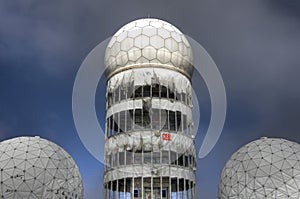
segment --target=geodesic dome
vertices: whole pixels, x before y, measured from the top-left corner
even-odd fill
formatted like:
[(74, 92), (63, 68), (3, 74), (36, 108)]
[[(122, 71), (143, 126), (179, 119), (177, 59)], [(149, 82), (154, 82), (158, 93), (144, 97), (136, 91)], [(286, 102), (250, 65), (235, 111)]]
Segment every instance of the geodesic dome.
[(263, 198), (272, 199), (300, 199), (300, 144), (283, 139), (273, 138), (262, 138), (246, 145), (241, 148), (231, 156), (222, 172), (219, 187), (219, 199), (259, 199)]
[(157, 67), (167, 67), (174, 69), (174, 68), (183, 73), (191, 78), (193, 69), (193, 58), (191, 46), (183, 33), (170, 23), (158, 19), (148, 18), (144, 18), (133, 21), (125, 25), (114, 34), (107, 47), (105, 57), (106, 73), (108, 77), (113, 72), (117, 70), (124, 69), (137, 66), (142, 67), (143, 65)]
[(74, 161), (67, 152), (57, 145), (47, 140), (37, 137), (19, 137), (0, 142), (0, 198), (13, 199), (45, 199), (49, 198), (54, 199), (58, 198), (79, 199), (83, 199), (83, 189), (82, 182), (79, 170)]

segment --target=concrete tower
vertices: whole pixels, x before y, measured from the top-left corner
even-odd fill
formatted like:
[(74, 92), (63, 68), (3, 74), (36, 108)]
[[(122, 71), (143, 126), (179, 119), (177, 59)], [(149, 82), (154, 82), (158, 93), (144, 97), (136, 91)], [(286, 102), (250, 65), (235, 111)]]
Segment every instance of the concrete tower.
[(194, 146), (194, 138), (192, 114), (192, 97), (191, 78), (193, 71), (193, 57), (190, 45), (185, 36), (175, 27), (167, 22), (157, 19), (147, 18), (134, 21), (122, 27), (111, 39), (106, 49), (105, 60), (107, 81), (106, 128), (105, 157), (106, 165), (104, 177), (104, 198), (111, 199), (195, 199), (195, 184), (196, 158)]

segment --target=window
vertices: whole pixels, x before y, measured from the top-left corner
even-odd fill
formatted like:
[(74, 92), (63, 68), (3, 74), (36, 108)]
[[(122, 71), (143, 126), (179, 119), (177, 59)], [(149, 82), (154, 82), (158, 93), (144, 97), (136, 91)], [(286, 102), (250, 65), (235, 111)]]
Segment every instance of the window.
[(153, 152), (153, 164), (160, 164), (160, 152)]
[(186, 193), (186, 198), (189, 199), (190, 197), (190, 189), (189, 182), (187, 179), (185, 185), (187, 186), (185, 187)]
[(150, 93), (151, 87), (150, 85), (145, 85), (143, 88), (143, 97), (150, 97)]
[(183, 114), (182, 117), (183, 117), (182, 120), (183, 118), (182, 124), (183, 132), (186, 133), (187, 131), (187, 116)]
[(143, 127), (148, 127), (150, 124), (151, 120), (150, 119), (150, 115), (149, 110), (148, 110), (144, 108), (143, 109), (142, 117), (143, 119)]
[(175, 131), (176, 130), (175, 125), (176, 125), (175, 122), (175, 112), (173, 111), (169, 111), (169, 119), (170, 127), (170, 131)]
[(185, 167), (189, 167), (189, 158), (186, 154), (184, 157), (185, 162), (184, 160)]
[(117, 199), (117, 181), (115, 181), (117, 180), (113, 181), (113, 185), (112, 188), (113, 192), (113, 196), (112, 199)]
[(185, 103), (186, 103), (186, 95), (183, 91), (182, 93), (182, 102)]
[(110, 121), (109, 126), (110, 130), (109, 128), (110, 131), (109, 136), (112, 136), (113, 134), (113, 126), (114, 120), (113, 122), (113, 118), (112, 114), (109, 118)]
[(105, 158), (106, 164), (106, 169), (109, 170), (110, 170), (111, 163), (110, 162), (111, 160), (110, 155), (106, 155), (106, 160)]
[(126, 87), (125, 86), (121, 86), (120, 89), (120, 101), (124, 100), (125, 98), (126, 100)]
[(119, 152), (119, 164), (120, 166), (125, 164), (125, 156), (124, 152)]
[(176, 99), (177, 101), (181, 101), (181, 92), (180, 94), (177, 90), (176, 93)]
[(160, 109), (152, 109), (152, 129), (159, 130), (160, 130), (160, 128), (159, 123), (160, 123), (159, 119), (159, 115)]
[(167, 198), (167, 189), (162, 189), (162, 196), (163, 198)]
[(180, 111), (176, 111), (176, 119), (177, 131), (182, 131), (181, 116), (181, 112)]
[(137, 164), (142, 164), (142, 153), (137, 153), (139, 152), (135, 153), (134, 154), (134, 163)]
[(143, 127), (142, 126), (142, 110), (140, 109), (136, 109), (134, 110), (135, 114), (135, 123), (137, 128)]
[(114, 103), (120, 102), (119, 101), (119, 85), (116, 89), (115, 87), (114, 94)]
[(134, 189), (134, 198), (138, 198), (139, 196), (139, 190), (138, 189)]
[(172, 166), (173, 165), (177, 165), (177, 156), (176, 152), (172, 151), (171, 152), (171, 157), (170, 158)]
[(111, 106), (113, 102), (112, 93), (110, 92), (109, 91), (107, 95), (107, 99), (108, 107), (110, 107)]
[(144, 164), (147, 164), (151, 163), (151, 152), (144, 152)]
[(174, 95), (175, 97), (173, 90), (172, 92), (169, 88), (168, 92), (169, 90), (169, 97), (170, 99), (174, 99)]
[(172, 197), (170, 198), (174, 199), (177, 199), (177, 178), (172, 178), (171, 181), (171, 189)]
[(161, 119), (163, 127), (162, 129), (165, 130), (169, 130), (169, 123), (168, 114), (168, 110), (162, 110), (161, 113), (162, 117), (161, 115)]
[(135, 98), (139, 98), (142, 97), (143, 89), (143, 87), (141, 86), (135, 86)]
[(163, 150), (162, 153), (162, 164), (169, 164), (169, 151)]
[(179, 199), (183, 199), (184, 197), (184, 191), (183, 193), (184, 189), (184, 179), (180, 178), (182, 179), (179, 179)]
[(117, 134), (119, 129), (118, 125), (119, 121), (119, 113), (115, 113), (113, 116), (114, 125), (113, 128), (113, 135)]
[(112, 154), (111, 155), (111, 167), (115, 167), (116, 165), (116, 155), (118, 154), (114, 153)]
[(178, 160), (178, 165), (180, 166), (184, 166), (184, 161), (183, 163), (184, 159), (183, 161), (183, 155), (181, 154), (177, 154), (179, 155)]
[(167, 88), (165, 86), (161, 86), (161, 98), (167, 98), (168, 93), (167, 92)]
[(134, 86), (132, 82), (127, 88), (127, 98), (133, 99), (134, 97), (134, 88), (133, 90)]
[(125, 132), (126, 131), (125, 126), (125, 111), (121, 111), (120, 114), (119, 118), (120, 116), (120, 123), (119, 121), (120, 128), (120, 132)]
[(126, 131), (131, 131), (132, 130), (133, 116), (133, 110), (127, 110), (126, 113)]
[(152, 87), (152, 97), (159, 97), (159, 85), (157, 84), (153, 84)]
[(126, 178), (126, 185), (125, 190), (126, 188), (125, 192), (126, 190), (126, 199), (130, 199), (131, 197), (131, 186), (130, 186), (132, 183), (132, 179), (130, 178)]
[(132, 157), (133, 154), (132, 151), (126, 151), (126, 165), (130, 165), (133, 164)]
[(106, 134), (108, 138), (110, 136), (109, 132), (110, 134), (110, 118), (107, 118), (106, 123)]

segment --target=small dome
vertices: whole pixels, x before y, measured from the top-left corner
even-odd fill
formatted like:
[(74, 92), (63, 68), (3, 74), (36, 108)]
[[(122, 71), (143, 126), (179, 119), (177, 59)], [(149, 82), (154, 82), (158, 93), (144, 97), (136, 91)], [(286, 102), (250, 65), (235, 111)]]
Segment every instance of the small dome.
[(7, 140), (0, 143), (0, 182), (0, 197), (9, 199), (26, 198), (48, 198), (59, 199), (57, 198), (79, 199), (83, 199), (83, 188), (81, 176), (78, 168), (74, 161), (67, 152), (54, 143), (36, 136), (37, 137), (19, 137)]
[(120, 70), (131, 68), (135, 66), (150, 66), (157, 67), (164, 66), (170, 69), (177, 70), (190, 78), (192, 76), (193, 68), (193, 58), (191, 46), (183, 33), (174, 26), (167, 22), (158, 19), (148, 18), (144, 18), (133, 21), (124, 26), (116, 32), (110, 41), (106, 49), (105, 57), (106, 73), (108, 77)]
[(273, 198), (279, 199), (296, 198), (300, 198), (300, 144), (283, 139), (264, 137), (260, 139), (252, 142), (242, 147), (231, 156), (222, 172), (219, 187), (219, 199), (226, 199), (231, 198), (234, 199), (240, 199)]

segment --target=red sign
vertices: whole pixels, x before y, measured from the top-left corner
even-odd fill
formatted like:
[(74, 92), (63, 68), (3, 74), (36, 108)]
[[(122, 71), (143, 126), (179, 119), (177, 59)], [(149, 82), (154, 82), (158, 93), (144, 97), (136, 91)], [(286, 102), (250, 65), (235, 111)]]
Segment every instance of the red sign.
[(162, 139), (167, 141), (171, 141), (171, 134), (167, 133), (163, 133), (162, 135)]

